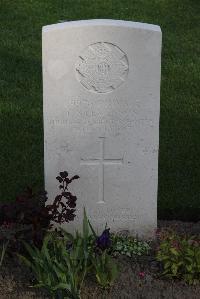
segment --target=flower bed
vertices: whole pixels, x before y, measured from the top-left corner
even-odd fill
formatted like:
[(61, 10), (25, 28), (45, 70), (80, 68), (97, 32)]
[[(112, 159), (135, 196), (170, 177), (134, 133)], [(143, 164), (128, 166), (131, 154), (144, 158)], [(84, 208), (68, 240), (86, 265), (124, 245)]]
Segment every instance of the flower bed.
[(155, 235), (155, 239), (147, 241), (137, 239), (125, 232), (115, 235), (106, 226), (101, 235), (97, 235), (86, 215), (85, 208), (83, 220), (82, 231), (72, 235), (60, 228), (53, 230), (53, 222), (60, 223), (73, 221), (75, 215), (76, 197), (68, 191), (68, 185), (79, 176), (75, 176), (70, 179), (67, 172), (61, 172), (57, 179), (59, 183), (60, 193), (51, 205), (45, 206), (46, 196), (38, 197), (30, 192), (16, 199), (15, 203), (1, 205), (0, 246), (0, 298), (53, 298), (58, 299), (71, 298), (75, 299), (84, 298), (141, 298), (197, 298), (200, 291), (200, 223), (166, 222), (161, 221)]
[[(143, 256), (138, 256), (136, 260), (124, 255), (117, 256), (116, 261), (120, 270), (118, 278), (113, 285), (109, 289), (105, 290), (98, 286), (95, 279), (92, 275), (88, 275), (82, 289), (82, 298), (145, 298), (182, 298), (180, 299), (187, 298), (195, 299), (199, 298), (200, 288), (200, 284), (194, 285), (190, 285), (182, 280), (172, 280), (160, 277), (159, 269), (155, 261), (155, 257), (152, 251), (150, 255)], [(33, 276), (29, 270), (23, 265), (18, 263), (17, 259), (13, 259), (7, 257), (0, 271), (0, 298), (5, 299), (9, 298), (16, 299), (29, 299), (33, 298), (42, 299), (49, 298), (48, 294), (43, 290), (40, 290), (30, 287), (33, 283)], [(181, 234), (186, 231), (192, 235), (200, 231), (200, 222), (196, 223), (190, 223), (177, 221), (159, 221), (158, 224), (159, 228), (172, 228)]]

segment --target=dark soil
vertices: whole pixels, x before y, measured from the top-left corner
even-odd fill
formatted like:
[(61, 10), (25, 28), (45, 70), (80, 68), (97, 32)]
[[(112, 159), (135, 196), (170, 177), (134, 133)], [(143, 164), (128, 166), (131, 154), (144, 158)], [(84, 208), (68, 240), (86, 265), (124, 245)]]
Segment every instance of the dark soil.
[[(120, 273), (118, 278), (114, 285), (109, 290), (102, 290), (96, 283), (93, 277), (88, 277), (82, 291), (82, 298), (84, 299), (88, 298), (103, 299), (131, 298), (142, 299), (162, 299), (166, 298), (181, 299), (200, 299), (200, 284), (191, 287), (182, 281), (175, 281), (164, 279), (159, 275), (159, 269), (153, 255), (139, 258), (136, 260), (128, 258), (122, 256), (117, 258), (117, 264), (119, 265)], [(46, 292), (30, 287), (33, 283), (33, 278), (29, 270), (22, 265), (17, 264), (16, 260), (12, 259), (7, 259), (0, 271), (0, 299), (30, 299), (34, 298), (41, 299), (49, 298)], [(178, 221), (159, 221), (158, 227), (162, 228), (169, 227), (174, 229), (180, 233), (186, 232), (192, 235), (200, 235), (200, 222), (196, 223), (185, 223)], [(144, 276), (142, 279), (139, 274), (140, 272), (144, 272)]]

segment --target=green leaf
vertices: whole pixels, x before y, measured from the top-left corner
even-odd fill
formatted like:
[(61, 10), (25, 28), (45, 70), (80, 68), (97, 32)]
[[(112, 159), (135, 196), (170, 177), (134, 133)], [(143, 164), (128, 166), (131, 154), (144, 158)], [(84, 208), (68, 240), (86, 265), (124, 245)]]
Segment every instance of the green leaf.
[(187, 252), (190, 256), (194, 256), (194, 251), (189, 248), (187, 248)]
[(167, 262), (165, 262), (164, 265), (164, 269), (166, 269), (170, 267), (171, 267), (171, 262), (169, 261)]
[(192, 271), (192, 265), (186, 265), (186, 268), (189, 272)]
[(191, 263), (192, 263), (193, 259), (190, 257), (186, 256), (185, 259), (187, 261)]
[(32, 263), (25, 257), (21, 255), (17, 254), (17, 255), (21, 262), (25, 264), (27, 267), (32, 268)]
[(67, 290), (69, 287), (69, 285), (64, 283), (60, 283), (58, 284), (54, 287), (52, 288), (54, 291), (60, 289), (62, 289)]
[(32, 247), (27, 243), (23, 241), (23, 245), (24, 245), (26, 250), (28, 251), (29, 255), (33, 258), (38, 255), (39, 251), (37, 249), (34, 245)]
[(0, 267), (2, 264), (4, 259), (8, 244), (9, 244), (9, 240), (5, 242), (3, 242), (1, 254), (0, 261)]
[(95, 238), (96, 239), (98, 237), (90, 222), (88, 219), (88, 223), (93, 235)]
[(179, 255), (178, 251), (174, 248), (172, 248), (174, 247), (170, 248), (170, 252), (175, 255), (178, 256)]
[(117, 265), (113, 262), (112, 261), (111, 268), (111, 282), (115, 282), (114, 281), (118, 276), (119, 273)]
[(83, 225), (83, 238), (86, 239), (88, 238), (89, 232), (88, 220), (87, 217), (85, 208), (84, 206), (84, 210)]
[(172, 271), (172, 273), (175, 277), (177, 274), (177, 269), (178, 269), (177, 265), (173, 264), (171, 267)]

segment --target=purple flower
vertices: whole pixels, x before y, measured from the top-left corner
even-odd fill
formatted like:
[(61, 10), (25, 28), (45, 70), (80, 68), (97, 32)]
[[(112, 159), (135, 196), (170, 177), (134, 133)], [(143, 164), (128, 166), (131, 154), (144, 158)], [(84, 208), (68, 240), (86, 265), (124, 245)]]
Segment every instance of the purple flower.
[(111, 229), (105, 229), (101, 235), (96, 239), (96, 245), (99, 249), (104, 250), (110, 247), (111, 243), (110, 234), (109, 230)]

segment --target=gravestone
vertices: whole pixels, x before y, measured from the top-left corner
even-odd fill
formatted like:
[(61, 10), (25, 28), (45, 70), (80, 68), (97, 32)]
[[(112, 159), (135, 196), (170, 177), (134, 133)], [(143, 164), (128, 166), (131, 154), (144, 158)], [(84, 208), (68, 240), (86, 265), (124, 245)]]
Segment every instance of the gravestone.
[(45, 186), (51, 202), (58, 192), (56, 177), (59, 172), (65, 170), (69, 172), (70, 176), (77, 174), (81, 177), (71, 185), (71, 190), (77, 197), (77, 215), (73, 223), (67, 224), (65, 228), (70, 231), (81, 228), (82, 223), (83, 207), (85, 206), (88, 216), (96, 230), (100, 233), (106, 225), (113, 231), (129, 230), (133, 234), (137, 234), (141, 237), (151, 237), (157, 224), (157, 192), (158, 170), (159, 123), (160, 89), (161, 49), (161, 31), (159, 26), (128, 21), (106, 20), (87, 20), (61, 23), (43, 27), (43, 83), (44, 105), (44, 146)]

